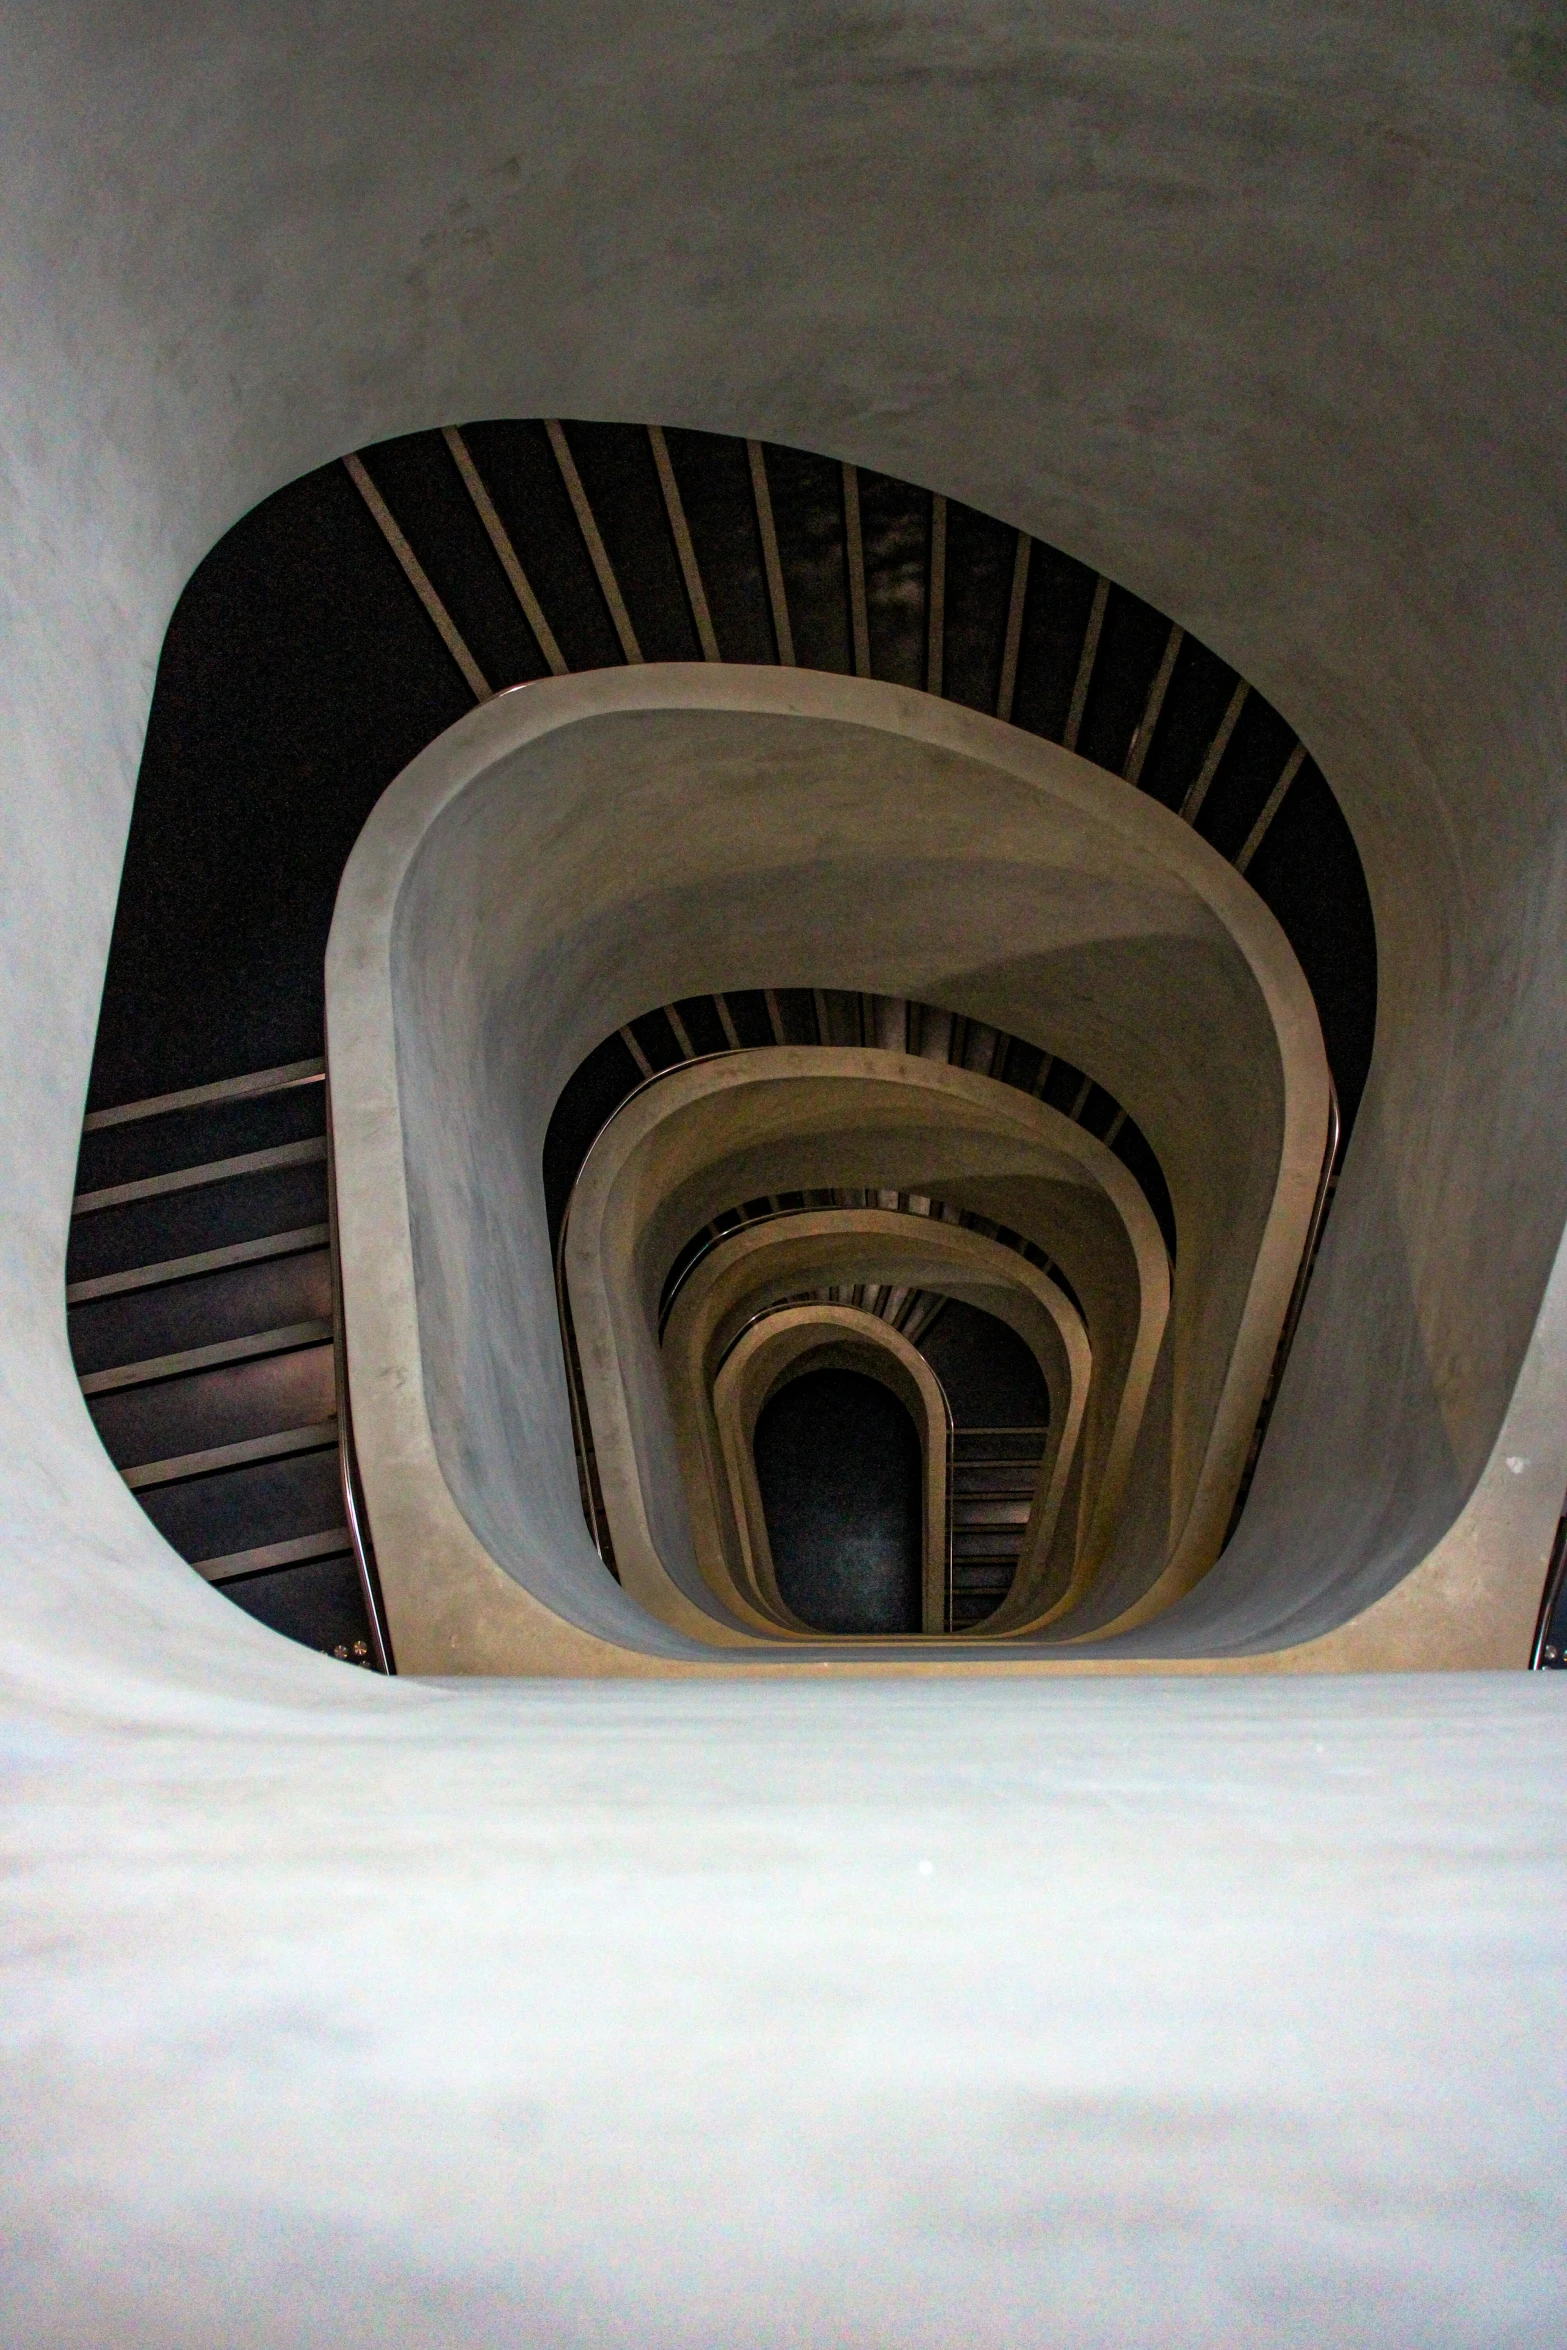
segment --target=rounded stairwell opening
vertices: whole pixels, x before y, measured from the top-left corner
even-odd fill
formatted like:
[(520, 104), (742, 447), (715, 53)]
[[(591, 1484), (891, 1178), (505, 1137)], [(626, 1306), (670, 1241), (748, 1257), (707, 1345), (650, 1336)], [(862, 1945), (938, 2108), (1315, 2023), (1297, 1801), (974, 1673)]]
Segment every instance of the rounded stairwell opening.
[(834, 1636), (902, 1636), (921, 1631), (922, 1549), (920, 1435), (906, 1406), (881, 1381), (849, 1368), (807, 1368), (776, 1390), (761, 1412), (754, 1436), (755, 1463), (780, 1598), (803, 1627)]
[[(764, 1254), (775, 1240), (791, 1269), (762, 1292), (761, 1314), (810, 1305), (851, 1312), (916, 1350), (940, 1396), (946, 1490), (926, 1542), (927, 1603), (901, 1630), (946, 1636), (977, 1632), (1011, 1595), (1032, 1540), (1040, 1600), (1058, 1599), (1071, 1577), (1059, 1563), (1044, 1570), (1042, 1530), (1060, 1515), (1067, 1464), (1050, 1449), (1051, 1400), (1039, 1358), (1020, 1329), (976, 1301), (898, 1274), (897, 1253), (920, 1255), (921, 1235), (941, 1226), (950, 1253), (960, 1237), (1058, 1297), (1061, 1312), (1080, 1325), (1082, 1309), (1068, 1266), (1039, 1242), (960, 1197), (871, 1185), (786, 1188), (726, 1205), (681, 1243), (658, 1281), (658, 1336), (680, 1335), (682, 1311), (740, 1237)], [(614, 1517), (599, 1466), (592, 1376), (585, 1376), (572, 1311), (566, 1240), (574, 1189), (595, 1144), (625, 1107), (656, 1102), (661, 1078), (733, 1056), (825, 1050), (852, 1068), (885, 1053), (959, 1071), (1038, 1103), (1109, 1149), (1137, 1183), (1165, 1254), (1173, 1253), (1174, 1211), (1157, 1159), (1127, 1110), (1067, 1058), (933, 1004), (826, 989), (762, 989), (688, 999), (636, 1017), (589, 1055), (557, 1100), (544, 1143), (543, 1165), (584, 1518), (604, 1565), (617, 1574)], [(864, 1245), (892, 1250), (887, 1279), (809, 1280), (814, 1235), (835, 1246), (868, 1223), (882, 1229)], [(712, 1462), (687, 1462), (687, 1505), (701, 1516)], [(701, 1375), (711, 1390), (734, 1347), (731, 1316), (723, 1352), (709, 1358)], [(1073, 1408), (1061, 1398), (1060, 1424), (1073, 1423)]]
[[(365, 1663), (422, 1660), (436, 1602), (383, 1592), (374, 1529), (396, 1516), (364, 1480), (355, 1441), (355, 1279), (344, 1285), (331, 1185), (344, 1144), (340, 1054), (327, 1104), (324, 951), (344, 868), (423, 758), (512, 702), (623, 679), (640, 709), (663, 675), (737, 681), (691, 706), (748, 707), (744, 677), (780, 679), (772, 716), (735, 720), (778, 741), (783, 711), (857, 726), (861, 691), (881, 741), (946, 711), (902, 785), (846, 757), (830, 823), (802, 796), (792, 856), (747, 884), (758, 937), (809, 880), (812, 825), (836, 840), (861, 791), (887, 805), (836, 886), (864, 912), (834, 961), (714, 947), (718, 900), (685, 885), (572, 944), (571, 1002), (538, 985), (513, 1040), (512, 1148), (543, 1177), (541, 1248), (558, 1310), (566, 1204), (593, 1139), (640, 1087), (719, 1056), (810, 1050), (902, 1056), (1030, 1100), (1083, 1138), (1069, 1185), (1093, 1187), (1128, 1265), (1095, 1292), (1048, 1214), (1022, 1215), (1016, 1175), (986, 1176), (976, 1141), (960, 1178), (750, 1182), (681, 1228), (659, 1226), (649, 1330), (741, 1228), (834, 1210), (914, 1218), (1015, 1258), (1015, 1278), (984, 1270), (1058, 1355), (1048, 1442), (1063, 1442), (1073, 1346), (1112, 1365), (1079, 1372), (1073, 1456), (1050, 1506), (1093, 1572), (1053, 1562), (994, 1613), (996, 1636), (1062, 1638), (1053, 1590), (1083, 1637), (1123, 1624), (1163, 1537), (1144, 1528), (1139, 1564), (1108, 1574), (1113, 1494), (1162, 1445), (1177, 1483), (1197, 1477), (1201, 1442), (1182, 1430), (1163, 1358), (1190, 1349), (1224, 1250), (1203, 1220), (1190, 1071), (1165, 1083), (1152, 1037), (1182, 993), (1150, 963), (1140, 998), (1089, 931), (1010, 964), (1002, 931), (969, 949), (955, 943), (1012, 886), (993, 813), (958, 791), (915, 857), (892, 812), (911, 779), (1008, 741), (1067, 760), (1038, 774), (1097, 776), (1107, 816), (1130, 794), (1228, 871), (1277, 921), (1309, 994), (1342, 1115), (1296, 1291), (1270, 1377), (1264, 1365), (1226, 1523), (1241, 1509), (1370, 1059), (1377, 986), (1372, 912), (1354, 842), (1328, 784), (1281, 714), (1184, 628), (1066, 553), (947, 497), (815, 453), (648, 425), (490, 419), (382, 444), (285, 487), (230, 530), (194, 575), (170, 625), (151, 712), (100, 1019), (68, 1272), (72, 1338), (89, 1403), (115, 1461), (170, 1539), (210, 1582), (285, 1631)], [(487, 1467), (457, 1504), (513, 1578), (539, 1572), (547, 1609), (603, 1627), (554, 1498), (524, 1536), (523, 1463), (534, 1495), (577, 1492), (604, 1564), (620, 1571), (590, 1425), (559, 1365), (555, 1313), (486, 1331), (464, 1373), (497, 1394), (513, 1468)], [(598, 855), (630, 876), (723, 820), (671, 798), (648, 845), (604, 835)], [(737, 1637), (696, 1565), (677, 1569), (679, 1638)], [(866, 1233), (929, 1299), (952, 1270)], [(901, 1285), (861, 1279), (818, 1285), (860, 1299)], [(651, 1637), (617, 1614), (614, 1640)]]

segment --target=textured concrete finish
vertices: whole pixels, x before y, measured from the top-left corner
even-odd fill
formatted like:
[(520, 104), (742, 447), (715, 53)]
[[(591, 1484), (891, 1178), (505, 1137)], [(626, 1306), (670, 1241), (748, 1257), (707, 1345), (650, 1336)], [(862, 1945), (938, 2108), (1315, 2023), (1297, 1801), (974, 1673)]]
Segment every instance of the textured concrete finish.
[(147, 10), (13, 7), (2, 29), (0, 747), (0, 1538), (6, 1687), (56, 1725), (8, 1730), (3, 2330), (23, 2350), (470, 2344), (1408, 2344), (1551, 2350), (1561, 2337), (1564, 1729), (1559, 1688), (1510, 1680), (856, 1688), (385, 1689), (283, 1647), (171, 1558), (105, 1462), (74, 1389), (60, 1299), (64, 1239), (98, 992), (153, 665), (178, 588), (221, 531), (269, 489), (378, 434), (488, 414), (660, 417), (812, 445), (946, 490), (1062, 543), (1200, 631), (1299, 727), (1351, 815), (1377, 909), (1378, 1055), (1237, 1564), (1331, 1569), (1348, 1610), (1431, 1547), (1459, 1615), (1527, 1526), (1543, 1560), (1567, 1475), (1567, 1275), (1551, 1278), (1567, 1203), (1567, 796), (1563, 792), (1567, 122), (1558, 19), (1546, 6), (975, 5), (513, 9), (465, 1)]
[[(1498, 12), (1189, 10), (1132, 30), (1084, 6), (874, 20), (831, 6), (799, 18), (697, 8), (672, 31), (608, 1), (564, 20), (491, 22), (481, 5), (345, 11), (328, 46), (302, 18), (218, 9), (133, 40), (114, 11), (64, 7), (12, 18), (5, 61), (7, 648), (4, 1123), (5, 1518), (22, 1568), (11, 1601), (32, 1669), (49, 1676), (113, 1622), (114, 1670), (243, 1677), (232, 1633), (171, 1566), (106, 1467), (73, 1390), (59, 1306), (60, 1257), (97, 988), (152, 665), (172, 598), (203, 550), (253, 499), (346, 446), (457, 415), (654, 414), (813, 444), (940, 486), (1063, 542), (1199, 629), (1299, 725), (1353, 819), (1377, 909), (1381, 978), (1378, 1058), (1236, 1566), (1289, 1548), (1335, 1579), (1334, 1610), (1361, 1605), (1438, 1537), (1484, 1473), (1487, 1543), (1522, 1523), (1542, 1565), (1567, 1468), (1567, 1438), (1503, 1430), (1563, 1224), (1567, 1095), (1537, 1083), (1563, 1028), (1562, 577), (1567, 537), (1550, 423), (1567, 365), (1567, 291), (1558, 264), (1563, 122), (1549, 45)], [(1479, 1550), (1459, 1582), (1483, 1590), (1493, 1562)], [(242, 162), (264, 121), (266, 168)]]
[[(214, 1717), (208, 1734), (12, 1731), (5, 2102), (6, 2343), (25, 2350), (510, 2350), (519, 2343), (641, 2350), (954, 2349), (1558, 2350), (1567, 2277), (1562, 2046), (1567, 2024), (1567, 1900), (1559, 1831), (1567, 1736), (1561, 1681), (986, 1685), (393, 1688), (357, 1723), (324, 1707)], [(300, 1683), (325, 1688), (332, 1667), (304, 1659)]]
[(1502, 1428), (1563, 1225), (1567, 1094), (1538, 1084), (1562, 1034), (1564, 515), (1552, 420), (1567, 365), (1567, 292), (1559, 265), (1563, 123), (1550, 41), (1499, 9), (1329, 12), (1193, 7), (1132, 28), (1085, 5), (892, 17), (694, 8), (672, 29), (610, 1), (549, 22), (406, 4), (315, 20), (221, 8), (147, 28), (96, 6), (18, 12), (5, 51), (6, 571), (5, 1142), (6, 1519), (19, 1562), (17, 1633), (45, 1675), (113, 1611), (115, 1667), (229, 1678), (234, 1636), (174, 1572), (107, 1470), (73, 1391), (59, 1307), (59, 1263), (96, 994), (152, 664), (174, 594), (205, 548), (256, 496), (375, 434), (481, 413), (662, 415), (815, 445), (940, 486), (1061, 541), (1199, 629), (1299, 725), (1353, 819), (1376, 906), (1382, 979), (1377, 1058), (1298, 1357), (1332, 1366), (1309, 1398), (1301, 1368), (1282, 1398), (1238, 1566), (1289, 1545), (1338, 1579), (1335, 1608), (1361, 1604), (1443, 1532), (1484, 1470), (1543, 1553), (1560, 1499), (1567, 1443), (1507, 1443)]

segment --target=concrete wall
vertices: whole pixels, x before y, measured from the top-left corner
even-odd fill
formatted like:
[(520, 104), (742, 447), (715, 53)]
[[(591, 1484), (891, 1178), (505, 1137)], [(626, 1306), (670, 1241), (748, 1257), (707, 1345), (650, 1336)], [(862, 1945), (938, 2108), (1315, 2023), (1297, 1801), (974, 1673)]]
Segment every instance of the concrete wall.
[[(94, 1453), (72, 1396), (58, 1309), (58, 1259), (96, 986), (153, 659), (173, 596), (204, 548), (256, 497), (343, 447), (457, 414), (561, 412), (658, 416), (810, 442), (945, 488), (1052, 536), (1195, 626), (1279, 703), (1328, 770), (1356, 828), (1378, 912), (1382, 1038), (1299, 1357), (1332, 1361), (1331, 1397), (1282, 1404), (1246, 1542), (1297, 1546), (1353, 1600), (1440, 1534), (1490, 1453), (1562, 1228), (1561, 1090), (1537, 1082), (1561, 1035), (1561, 498), (1539, 386), (1559, 380), (1563, 321), (1551, 198), (1559, 118), (1499, 20), (1299, 20), (1287, 44), (1269, 18), (1225, 10), (1117, 41), (1074, 17), (975, 12), (927, 24), (694, 16), (671, 42), (625, 9), (497, 31), (470, 11), (314, 20), (174, 16), (156, 31), (101, 9), (19, 23), (8, 71), (7, 480), (10, 608), (9, 1001), (28, 1008), (6, 1042), (15, 1132), (5, 1325), (28, 1351), (10, 1434), (18, 1518), (47, 1546), (60, 1458), (78, 1462), (73, 1531), (129, 1555), (149, 1549)], [(1302, 1495), (1294, 1469), (1327, 1415), (1339, 1477)], [(149, 1574), (136, 1569), (121, 1657), (140, 1651)], [(184, 1623), (197, 1601), (153, 1567), (149, 1579)], [(1552, 1458), (1533, 1502), (1546, 1527), (1563, 1463)], [(249, 126), (266, 118), (266, 159), (247, 164)]]
[[(1564, 1220), (1564, 862), (1563, 87), (1558, 20), (1545, 8), (1002, 7), (510, 11), (460, 4), (143, 10), (95, 3), (11, 11), (4, 28), (0, 435), (4, 855), (0, 857), (0, 1498), (8, 1685), (71, 1728), (17, 1734), (23, 2054), (8, 2081), (12, 2339), (47, 2344), (575, 2338), (567, 2307), (635, 2340), (1020, 2339), (1041, 2319), (1081, 2340), (1550, 2341), (1560, 2302), (1559, 2110), (1534, 2050), (1561, 2045), (1560, 1733), (1539, 1689), (1076, 1691), (1050, 1722), (945, 1701), (914, 1726), (887, 1695), (773, 1694), (768, 1717), (563, 1692), (536, 1714), (358, 1682), (252, 1628), (162, 1551), (92, 1440), (65, 1355), (60, 1265), (99, 978), (154, 661), (177, 590), (218, 533), (272, 487), (375, 436), (478, 413), (656, 417), (812, 444), (946, 489), (1062, 543), (1197, 628), (1298, 725), (1354, 822), (1379, 919), (1382, 1037), (1299, 1357), (1332, 1361), (1333, 1485), (1295, 1491), (1298, 1406), (1286, 1393), (1246, 1537), (1382, 1574), (1381, 1528), (1418, 1554), (1486, 1464), (1522, 1363), (1540, 1439), (1496, 1454), (1546, 1531), (1560, 1499), (1560, 1350), (1524, 1355)], [(770, 1871), (767, 1902), (692, 1903), (689, 1839), (693, 1819)], [(892, 1864), (910, 1919), (894, 1974), (856, 2004), (844, 1964), (882, 1945)], [(769, 1761), (799, 1833), (782, 1858), (767, 1819), (727, 1801)], [(969, 1828), (950, 1848), (926, 1825), (952, 1797), (942, 1741), (962, 1742)], [(378, 1852), (374, 1901), (345, 1911), (343, 1849)], [(750, 2034), (771, 1985), (797, 2021), (765, 2046)], [(722, 2268), (693, 2213), (731, 2222)]]

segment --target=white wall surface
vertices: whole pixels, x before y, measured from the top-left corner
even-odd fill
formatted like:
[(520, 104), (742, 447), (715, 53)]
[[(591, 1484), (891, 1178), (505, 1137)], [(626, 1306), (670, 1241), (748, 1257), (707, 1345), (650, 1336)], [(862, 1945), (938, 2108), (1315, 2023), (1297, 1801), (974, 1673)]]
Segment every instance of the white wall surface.
[(1224, 2350), (1557, 2350), (1567, 2269), (1560, 2072), (1567, 1928), (1559, 1861), (1565, 1725), (1544, 1676), (1495, 1680), (1072, 1684), (895, 1688), (536, 1684), (442, 1696), (395, 1684), (375, 1726), (277, 1712), (227, 1735), (34, 1731), (8, 1748), (23, 1874), (9, 1900), (4, 2127), (5, 2341), (21, 2350), (515, 2350), (859, 2350), (859, 2345)]
[[(1299, 727), (1357, 828), (1382, 945), (1379, 1053), (1301, 1345), (1334, 1375), (1285, 1393), (1247, 1538), (1342, 1550), (1348, 1597), (1441, 1532), (1492, 1448), (1556, 1248), (1567, 1190), (1563, 1040), (1563, 92), (1559, 18), (1515, 6), (1107, 5), (536, 7), (12, 4), (0, 29), (0, 809), (0, 1532), (11, 1857), (3, 2126), (6, 2338), (19, 2344), (1000, 2341), (1552, 2342), (1560, 2336), (1563, 1717), (1558, 1685), (1520, 1681), (840, 1691), (384, 1688), (274, 1642), (164, 1553), (94, 1443), (66, 1355), (60, 1276), (74, 1158), (119, 861), (158, 645), (178, 590), (209, 544), (261, 495), (351, 445), (458, 416), (650, 417), (808, 444), (939, 487), (1066, 545), (1203, 634)], [(1327, 1429), (1342, 1472), (1302, 1493), (1298, 1467)], [(1546, 1523), (1562, 1481), (1531, 1466)]]

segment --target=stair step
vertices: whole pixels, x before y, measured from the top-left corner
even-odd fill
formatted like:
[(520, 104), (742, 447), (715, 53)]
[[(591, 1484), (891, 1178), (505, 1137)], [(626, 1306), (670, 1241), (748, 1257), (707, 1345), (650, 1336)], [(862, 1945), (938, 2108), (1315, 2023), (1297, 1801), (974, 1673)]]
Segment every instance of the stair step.
[(952, 1521), (954, 1530), (987, 1527), (1014, 1527), (1020, 1530), (1026, 1526), (1031, 1508), (1031, 1496), (1014, 1499), (989, 1498), (977, 1500), (954, 1499)]
[(156, 1525), (200, 1575), (277, 1629), (357, 1663), (369, 1659), (372, 1639), (343, 1502), (339, 1458), (322, 1063), (315, 1059), (96, 1112), (86, 1123), (74, 1211), (66, 1308), (78, 1378), (104, 1445)]

